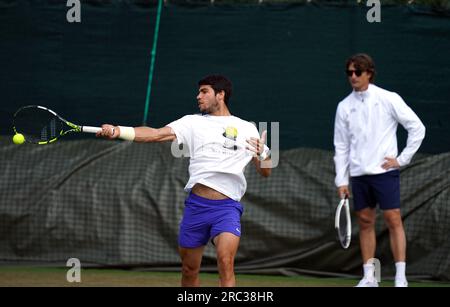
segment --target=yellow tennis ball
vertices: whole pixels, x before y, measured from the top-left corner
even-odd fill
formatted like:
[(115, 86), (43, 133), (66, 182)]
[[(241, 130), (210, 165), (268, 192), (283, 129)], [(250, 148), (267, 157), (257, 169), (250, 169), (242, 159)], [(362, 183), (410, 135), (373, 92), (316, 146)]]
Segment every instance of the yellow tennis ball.
[(16, 144), (20, 144), (24, 143), (25, 139), (23, 135), (19, 133), (15, 134), (13, 138), (13, 142)]

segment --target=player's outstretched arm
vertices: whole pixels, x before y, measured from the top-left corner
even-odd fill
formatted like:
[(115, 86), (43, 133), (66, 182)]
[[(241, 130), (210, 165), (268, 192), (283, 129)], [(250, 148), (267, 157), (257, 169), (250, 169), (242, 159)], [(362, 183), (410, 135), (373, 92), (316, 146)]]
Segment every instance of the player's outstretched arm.
[(96, 134), (97, 137), (103, 137), (107, 139), (115, 139), (119, 138), (131, 141), (138, 142), (161, 142), (172, 141), (176, 139), (176, 136), (171, 127), (156, 128), (146, 127), (132, 127), (116, 126), (108, 124), (104, 124), (101, 131)]

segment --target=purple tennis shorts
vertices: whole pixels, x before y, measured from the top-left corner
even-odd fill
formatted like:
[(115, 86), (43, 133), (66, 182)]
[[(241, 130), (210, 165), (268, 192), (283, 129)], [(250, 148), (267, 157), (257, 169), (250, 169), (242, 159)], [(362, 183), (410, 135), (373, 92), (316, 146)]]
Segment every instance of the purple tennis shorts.
[(218, 235), (224, 232), (228, 232), (240, 237), (241, 233), (241, 229), (240, 218), (243, 212), (243, 208), (240, 203), (232, 199), (216, 200), (212, 200), (190, 193), (188, 197), (185, 201), (184, 215), (180, 225), (179, 240), (179, 246), (185, 248), (194, 248), (206, 245), (208, 241), (213, 239)]

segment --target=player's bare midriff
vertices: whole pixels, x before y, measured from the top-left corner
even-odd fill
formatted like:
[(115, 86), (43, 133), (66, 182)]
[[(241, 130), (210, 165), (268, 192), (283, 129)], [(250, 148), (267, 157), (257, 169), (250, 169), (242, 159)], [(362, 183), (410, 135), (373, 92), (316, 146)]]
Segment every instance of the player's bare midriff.
[(196, 183), (192, 189), (192, 193), (193, 193), (204, 198), (215, 200), (217, 200), (228, 199), (229, 197), (209, 187), (202, 184)]

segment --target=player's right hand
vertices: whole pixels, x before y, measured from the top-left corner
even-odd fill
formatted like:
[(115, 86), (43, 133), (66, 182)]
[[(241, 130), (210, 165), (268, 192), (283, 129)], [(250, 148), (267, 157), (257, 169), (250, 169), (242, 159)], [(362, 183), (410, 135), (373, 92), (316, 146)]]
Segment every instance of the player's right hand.
[(344, 199), (346, 195), (347, 197), (347, 199), (350, 195), (349, 189), (347, 185), (343, 186), (338, 187), (338, 194), (341, 199)]
[(120, 134), (120, 132), (119, 127), (108, 124), (105, 124), (101, 126), (102, 130), (96, 133), (97, 138), (98, 137), (102, 137), (108, 139), (113, 139), (117, 138)]

